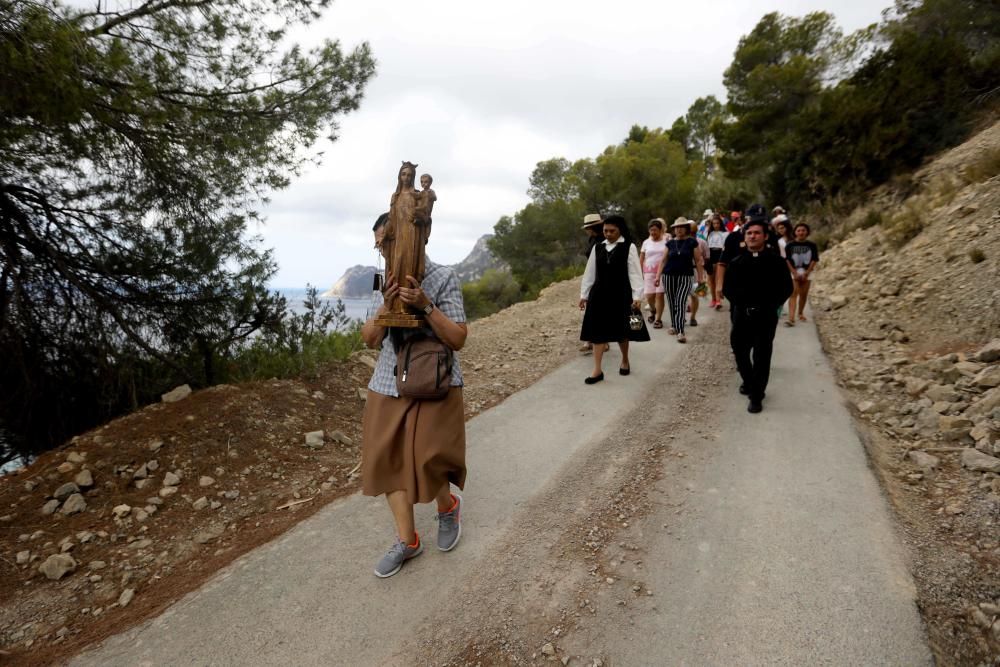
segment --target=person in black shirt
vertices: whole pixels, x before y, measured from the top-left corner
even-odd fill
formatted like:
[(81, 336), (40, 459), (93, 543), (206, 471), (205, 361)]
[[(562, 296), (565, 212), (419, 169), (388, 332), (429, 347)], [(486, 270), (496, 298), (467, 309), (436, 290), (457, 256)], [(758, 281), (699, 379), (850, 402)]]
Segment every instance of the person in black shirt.
[(730, 341), (742, 382), (739, 391), (749, 397), (748, 411), (755, 414), (761, 411), (769, 376), (773, 342), (778, 320), (778, 307), (793, 293), (792, 280), (786, 265), (778, 253), (766, 248), (767, 224), (764, 220), (753, 220), (744, 225), (744, 246), (729, 260), (723, 294), (730, 300), (732, 325)]
[[(747, 209), (746, 222), (742, 228), (729, 233), (725, 240), (722, 254), (716, 264), (715, 278), (718, 291), (725, 295), (724, 285), (727, 267), (734, 258), (745, 248), (744, 231), (751, 222), (764, 224), (766, 228), (766, 235), (764, 247), (765, 251), (779, 254), (778, 236), (767, 223), (766, 211), (761, 204), (753, 204)], [(716, 306), (717, 310), (721, 310), (721, 301)]]
[(793, 279), (794, 292), (790, 300), (787, 324), (794, 325), (797, 304), (798, 319), (803, 322), (807, 319), (804, 314), (810, 286), (810, 275), (819, 260), (819, 251), (816, 244), (807, 240), (810, 230), (809, 226), (804, 223), (797, 223), (794, 229), (794, 241), (787, 243), (785, 247), (786, 260)]

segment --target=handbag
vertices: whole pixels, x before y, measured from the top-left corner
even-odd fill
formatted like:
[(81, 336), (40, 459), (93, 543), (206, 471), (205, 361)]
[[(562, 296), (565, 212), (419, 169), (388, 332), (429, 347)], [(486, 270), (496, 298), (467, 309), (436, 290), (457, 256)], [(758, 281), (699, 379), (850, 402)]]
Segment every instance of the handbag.
[(650, 337), (645, 320), (642, 315), (641, 311), (633, 308), (630, 312), (628, 319), (627, 335), (627, 339), (632, 342), (646, 342), (650, 341)]
[(401, 397), (425, 400), (440, 400), (446, 397), (450, 388), (454, 356), (454, 352), (440, 340), (432, 336), (418, 335), (409, 338), (401, 346), (397, 353), (397, 363), (394, 369), (397, 391)]

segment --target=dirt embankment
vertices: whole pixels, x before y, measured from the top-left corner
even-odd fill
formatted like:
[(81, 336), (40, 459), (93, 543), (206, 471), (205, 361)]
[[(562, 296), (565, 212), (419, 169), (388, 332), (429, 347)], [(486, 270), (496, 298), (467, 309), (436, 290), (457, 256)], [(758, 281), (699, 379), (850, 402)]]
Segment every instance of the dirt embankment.
[[(278, 535), (335, 499), (357, 491), (362, 398), (375, 361), (371, 351), (358, 351), (349, 362), (331, 365), (315, 381), (276, 380), (206, 389), (177, 400), (153, 405), (80, 436), (15, 474), (0, 479), (0, 664), (55, 664), (93, 642), (151, 617), (239, 556)], [(578, 297), (578, 281), (569, 281), (548, 287), (536, 301), (520, 304), (472, 324), (468, 346), (460, 353), (466, 381), (467, 418), (502, 401), (578, 353), (579, 313), (572, 307)], [(324, 434), (307, 447), (305, 434), (318, 431)]]
[[(932, 647), (942, 664), (1000, 664), (1000, 175), (981, 172), (983, 165), (1000, 164), (1000, 122), (932, 162), (912, 177), (923, 188), (899, 202), (885, 189), (853, 217), (861, 221), (877, 210), (883, 224), (858, 229), (824, 255), (815, 277), (813, 303), (824, 344), (855, 407), (872, 458), (910, 546), (919, 599)], [(964, 169), (980, 169), (968, 178)]]

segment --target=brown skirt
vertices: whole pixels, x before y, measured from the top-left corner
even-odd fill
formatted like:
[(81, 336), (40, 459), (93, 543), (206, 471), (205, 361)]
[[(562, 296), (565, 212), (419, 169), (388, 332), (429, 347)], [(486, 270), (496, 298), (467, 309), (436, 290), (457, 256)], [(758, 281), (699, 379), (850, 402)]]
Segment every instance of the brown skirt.
[(452, 387), (445, 399), (433, 401), (389, 397), (369, 390), (363, 416), (362, 432), (362, 488), (365, 495), (375, 496), (398, 490), (405, 490), (410, 503), (426, 503), (432, 501), (445, 483), (449, 482), (463, 489), (466, 475), (465, 460), (465, 426), (462, 387)]

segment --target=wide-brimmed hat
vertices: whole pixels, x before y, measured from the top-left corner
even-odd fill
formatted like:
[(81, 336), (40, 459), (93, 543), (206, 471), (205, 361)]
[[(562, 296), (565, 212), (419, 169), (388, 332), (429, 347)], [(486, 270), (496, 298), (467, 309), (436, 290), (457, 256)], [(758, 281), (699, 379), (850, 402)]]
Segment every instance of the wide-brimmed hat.
[(709, 217), (713, 215), (714, 211), (711, 209), (705, 209), (703, 213), (703, 217)]
[(666, 221), (662, 218), (657, 217), (650, 220), (647, 227), (652, 226), (656, 223), (659, 223), (661, 229), (665, 229), (667, 226)]
[(583, 229), (599, 224), (604, 223), (600, 214), (592, 213), (594, 214), (586, 214), (583, 221)]
[(772, 219), (772, 223), (776, 224), (779, 223), (788, 222), (788, 217), (784, 213), (780, 213)]
[(788, 212), (781, 206), (780, 205), (776, 206), (772, 209), (772, 215), (784, 214)]
[(685, 226), (689, 226), (692, 222), (688, 220), (682, 216), (677, 218), (671, 226), (671, 229), (678, 227)]

